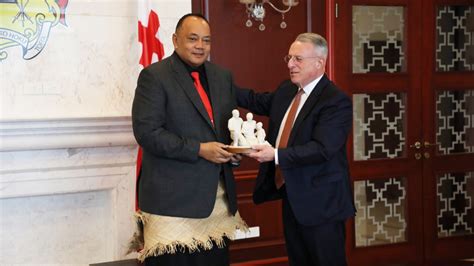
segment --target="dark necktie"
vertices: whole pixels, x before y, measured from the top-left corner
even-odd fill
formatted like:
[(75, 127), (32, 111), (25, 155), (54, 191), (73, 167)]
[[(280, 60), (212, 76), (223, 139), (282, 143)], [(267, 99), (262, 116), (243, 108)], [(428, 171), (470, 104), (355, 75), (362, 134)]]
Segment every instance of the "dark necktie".
[[(292, 105), (290, 107), (283, 129), (278, 146), (278, 148), (285, 148), (287, 147), (288, 141), (293, 125), (296, 115), (301, 99), (302, 94), (304, 93), (304, 89), (299, 89), (297, 93), (294, 98)], [(278, 190), (284, 183), (284, 178), (279, 167), (276, 167), (275, 179), (275, 183)]]
[(194, 84), (198, 93), (207, 112), (211, 121), (211, 122), (214, 127), (214, 121), (213, 116), (212, 107), (207, 94), (204, 89), (200, 81), (199, 76), (199, 72), (191, 72), (191, 75), (194, 81)]

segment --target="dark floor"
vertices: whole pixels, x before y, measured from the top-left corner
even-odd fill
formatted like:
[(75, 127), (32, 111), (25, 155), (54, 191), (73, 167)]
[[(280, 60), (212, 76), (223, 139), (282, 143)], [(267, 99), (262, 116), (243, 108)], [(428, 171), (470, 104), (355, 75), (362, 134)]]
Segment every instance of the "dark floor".
[[(443, 261), (430, 262), (423, 265), (417, 265), (401, 263), (389, 263), (381, 265), (376, 266), (469, 266), (474, 266), (474, 259), (470, 260)], [(141, 266), (142, 264), (136, 260), (131, 259), (129, 260), (124, 260), (111, 262), (91, 264), (89, 265), (93, 266)], [(247, 262), (245, 263), (238, 263), (230, 265), (232, 266), (241, 266), (264, 265), (269, 266), (278, 265), (286, 265), (281, 263), (275, 264), (264, 264), (256, 262)]]

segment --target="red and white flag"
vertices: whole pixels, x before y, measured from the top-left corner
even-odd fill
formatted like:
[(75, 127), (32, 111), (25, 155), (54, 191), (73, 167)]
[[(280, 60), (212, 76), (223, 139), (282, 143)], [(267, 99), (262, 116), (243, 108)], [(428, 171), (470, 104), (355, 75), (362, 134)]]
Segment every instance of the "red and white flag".
[[(157, 10), (153, 0), (138, 0), (138, 40), (141, 44), (141, 54), (139, 64), (146, 67), (152, 63), (161, 60), (164, 55), (164, 50), (163, 45), (159, 39), (159, 31), (160, 23)], [(135, 205), (137, 211), (138, 209), (138, 179), (140, 174), (142, 161), (142, 148), (139, 147), (137, 156), (136, 175), (136, 196)]]
[(152, 0), (138, 0), (138, 39), (142, 46), (142, 51), (139, 63), (144, 67), (145, 67), (154, 62), (159, 61), (163, 58), (164, 54), (163, 44), (159, 41), (159, 30), (160, 24), (158, 15), (156, 7), (153, 2), (157, 2)]

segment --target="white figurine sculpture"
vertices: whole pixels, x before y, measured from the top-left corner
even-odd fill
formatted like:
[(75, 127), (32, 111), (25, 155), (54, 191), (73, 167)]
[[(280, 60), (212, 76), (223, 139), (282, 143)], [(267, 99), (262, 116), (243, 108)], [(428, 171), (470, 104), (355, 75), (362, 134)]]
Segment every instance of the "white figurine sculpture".
[(247, 146), (248, 144), (241, 132), (242, 128), (243, 120), (244, 119), (240, 118), (240, 114), (238, 110), (234, 109), (232, 112), (232, 116), (228, 121), (228, 127), (232, 141), (231, 146)]
[(228, 127), (230, 134), (232, 140), (231, 147), (241, 147), (250, 148), (251, 145), (260, 144), (266, 144), (271, 145), (265, 140), (266, 134), (263, 128), (263, 124), (260, 122), (257, 123), (253, 118), (253, 114), (249, 112), (246, 116), (247, 120), (243, 121), (238, 110), (234, 109), (232, 112), (232, 117), (228, 121)]
[(260, 122), (259, 121), (256, 125), (256, 136), (258, 143), (259, 144), (263, 144), (265, 143), (265, 139), (266, 135), (265, 130), (263, 128), (263, 124)]
[(254, 121), (253, 118), (253, 114), (249, 112), (246, 116), (247, 120), (243, 122), (242, 127), (242, 132), (246, 140), (249, 145), (253, 145), (258, 144), (258, 141), (255, 135), (256, 123), (255, 119)]

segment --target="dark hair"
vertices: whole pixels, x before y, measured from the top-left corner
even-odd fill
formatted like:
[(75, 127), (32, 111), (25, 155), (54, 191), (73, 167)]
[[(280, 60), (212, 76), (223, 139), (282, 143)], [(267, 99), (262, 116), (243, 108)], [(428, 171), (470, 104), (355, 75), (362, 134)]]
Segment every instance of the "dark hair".
[(207, 19), (201, 14), (197, 13), (188, 13), (180, 18), (177, 24), (175, 30), (175, 34), (180, 29), (185, 19), (189, 17), (195, 17), (199, 18), (203, 20), (209, 25), (209, 23)]

